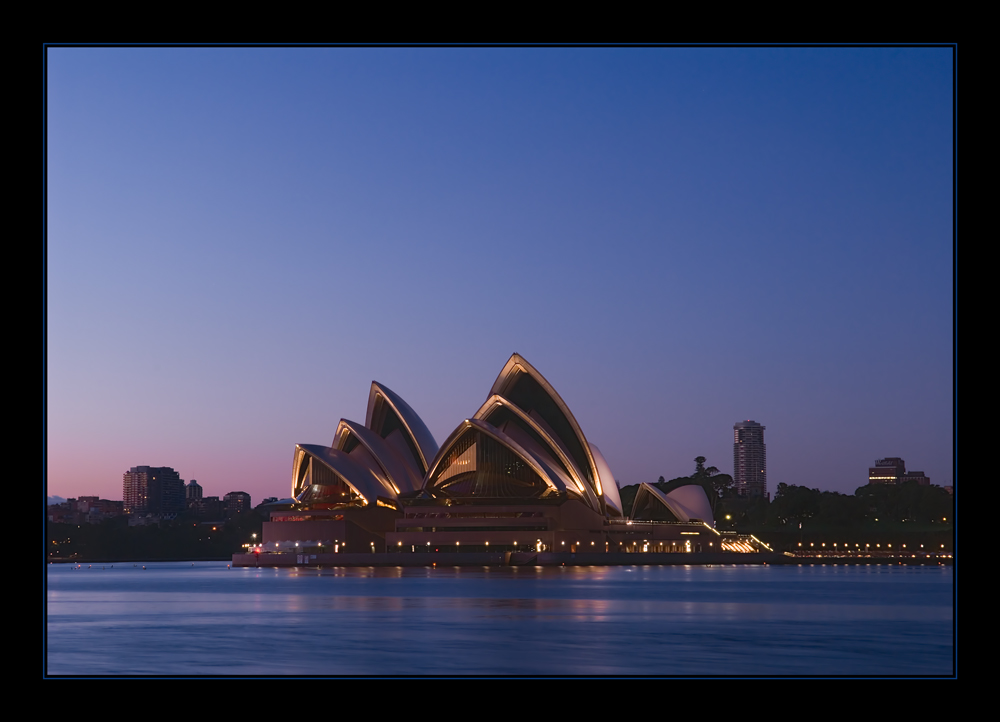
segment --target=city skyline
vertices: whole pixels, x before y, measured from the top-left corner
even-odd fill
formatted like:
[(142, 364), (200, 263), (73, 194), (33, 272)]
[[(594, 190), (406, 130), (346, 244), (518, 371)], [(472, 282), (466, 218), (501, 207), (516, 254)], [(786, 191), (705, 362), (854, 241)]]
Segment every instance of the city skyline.
[(899, 455), (940, 485), (953, 485), (952, 48), (368, 48), (48, 48), (47, 53), (47, 494), (64, 497), (121, 495), (122, 471), (138, 465), (167, 466), (210, 489), (247, 491), (254, 499), (288, 496), (295, 443), (331, 445), (339, 418), (364, 421), (368, 385), (377, 380), (406, 398), (441, 444), (459, 419), (473, 416), (501, 361), (518, 352), (542, 371), (573, 411), (623, 486), (691, 474), (696, 455), (729, 474), (733, 423), (752, 418), (767, 426), (769, 493), (781, 482), (853, 494), (874, 459)]

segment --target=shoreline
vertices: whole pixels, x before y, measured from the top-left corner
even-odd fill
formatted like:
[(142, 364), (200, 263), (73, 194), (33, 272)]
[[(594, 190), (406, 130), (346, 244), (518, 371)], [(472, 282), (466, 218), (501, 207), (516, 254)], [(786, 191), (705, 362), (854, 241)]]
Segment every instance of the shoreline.
[(315, 554), (269, 553), (258, 556), (251, 554), (235, 554), (230, 558), (190, 559), (102, 559), (48, 560), (47, 565), (94, 565), (175, 563), (227, 563), (234, 568), (314, 567), (319, 566), (340, 567), (526, 566), (644, 566), (819, 565), (865, 565), (954, 566), (954, 556), (926, 556), (922, 557), (902, 556), (797, 556), (780, 553), (735, 554), (731, 553), (567, 553), (499, 552), (495, 553), (400, 553)]
[(600, 553), (504, 552), (492, 553), (413, 552), (409, 553), (305, 554), (288, 553), (246, 554), (233, 554), (232, 567), (293, 567), (304, 566), (361, 567), (370, 566), (397, 567), (466, 566), (637, 566), (661, 565), (684, 566), (717, 565), (789, 565), (816, 564), (953, 566), (954, 558), (922, 557), (801, 557), (778, 553)]

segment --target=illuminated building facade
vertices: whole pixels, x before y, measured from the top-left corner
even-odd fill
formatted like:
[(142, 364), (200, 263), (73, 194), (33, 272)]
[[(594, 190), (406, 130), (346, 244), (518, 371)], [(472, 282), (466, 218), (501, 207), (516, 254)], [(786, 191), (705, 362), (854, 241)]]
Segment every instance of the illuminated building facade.
[(903, 459), (898, 457), (889, 457), (876, 460), (874, 467), (869, 467), (869, 484), (899, 484), (905, 472), (905, 463)]
[(734, 489), (737, 495), (744, 497), (767, 496), (766, 449), (763, 433), (766, 427), (752, 420), (748, 420), (734, 424)]
[(921, 471), (906, 471), (904, 459), (897, 457), (888, 457), (876, 460), (875, 467), (869, 467), (869, 484), (899, 484), (914, 481), (921, 485), (930, 485), (930, 479)]
[(138, 515), (162, 517), (175, 515), (185, 509), (185, 487), (183, 481), (174, 469), (167, 467), (136, 466), (123, 474), (123, 498), (124, 510), (127, 515)]
[(364, 424), (344, 419), (339, 422), (330, 446), (298, 444), (293, 455), (291, 492), (295, 502), (290, 510), (274, 511), (264, 526), (264, 550), (287, 550), (293, 547), (354, 552), (515, 551), (700, 551), (719, 546), (707, 496), (700, 486), (685, 487), (665, 496), (655, 489), (641, 507), (653, 514), (647, 521), (625, 519), (617, 484), (602, 452), (589, 442), (569, 408), (548, 381), (520, 355), (514, 354), (505, 364), (480, 408), (459, 424), (440, 447), (417, 413), (400, 397), (380, 382), (372, 382)]

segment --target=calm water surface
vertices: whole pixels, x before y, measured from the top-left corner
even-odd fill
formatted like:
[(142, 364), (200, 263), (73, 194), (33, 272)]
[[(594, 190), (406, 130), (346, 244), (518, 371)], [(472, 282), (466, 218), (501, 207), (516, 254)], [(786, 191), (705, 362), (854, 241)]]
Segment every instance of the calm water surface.
[(51, 675), (911, 675), (953, 674), (952, 592), (953, 567), (850, 566), (670, 567), (228, 569), (225, 563), (157, 563), (126, 565), (50, 565), (47, 569), (47, 672)]

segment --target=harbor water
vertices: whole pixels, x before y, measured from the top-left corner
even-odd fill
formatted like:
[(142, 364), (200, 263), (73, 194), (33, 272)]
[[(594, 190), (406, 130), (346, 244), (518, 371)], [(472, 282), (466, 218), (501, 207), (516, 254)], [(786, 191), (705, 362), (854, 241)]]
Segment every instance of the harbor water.
[(261, 676), (358, 675), (362, 676), (461, 675), (549, 676), (604, 675), (651, 676), (945, 676), (954, 674), (953, 567), (888, 565), (545, 567), (230, 568), (226, 563), (130, 563), (47, 566), (46, 674), (53, 676), (104, 675)]

